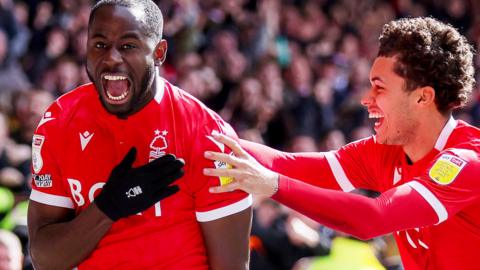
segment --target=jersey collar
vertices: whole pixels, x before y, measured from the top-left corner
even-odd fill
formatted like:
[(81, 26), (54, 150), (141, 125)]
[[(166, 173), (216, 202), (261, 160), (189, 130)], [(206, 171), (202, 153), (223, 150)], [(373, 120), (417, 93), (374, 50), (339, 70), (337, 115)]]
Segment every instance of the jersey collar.
[(448, 139), (453, 131), (457, 125), (457, 122), (451, 115), (450, 118), (441, 132), (437, 140), (434, 148), (438, 150), (438, 151), (442, 151), (444, 148), (446, 144)]
[(163, 78), (159, 76), (159, 71), (157, 67), (155, 70), (155, 77), (156, 75), (155, 81), (156, 93), (154, 97), (155, 100), (159, 105), (163, 99), (164, 93), (165, 82)]

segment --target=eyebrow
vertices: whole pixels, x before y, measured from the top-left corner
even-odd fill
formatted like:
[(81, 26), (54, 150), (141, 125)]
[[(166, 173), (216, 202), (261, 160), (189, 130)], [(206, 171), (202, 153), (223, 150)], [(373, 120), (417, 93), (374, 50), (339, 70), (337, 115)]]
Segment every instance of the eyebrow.
[(122, 38), (120, 39), (127, 39), (131, 38), (136, 39), (140, 39), (140, 35), (135, 32), (128, 32), (120, 37)]
[[(127, 32), (127, 33), (121, 36), (120, 39), (140, 39), (140, 35), (135, 32)], [(91, 39), (96, 38), (102, 38), (106, 39), (107, 38), (103, 33), (99, 32), (95, 33), (91, 36)]]
[(97, 33), (93, 34), (93, 36), (91, 36), (91, 39), (96, 38), (107, 38), (101, 33)]

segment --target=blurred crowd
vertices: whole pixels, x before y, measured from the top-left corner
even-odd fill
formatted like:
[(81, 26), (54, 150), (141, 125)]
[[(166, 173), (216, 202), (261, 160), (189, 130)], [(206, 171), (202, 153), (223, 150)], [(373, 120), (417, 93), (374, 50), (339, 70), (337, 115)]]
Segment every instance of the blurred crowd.
[[(162, 0), (157, 2), (164, 14), (164, 36), (169, 46), (167, 59), (160, 71), (165, 78), (200, 99), (232, 125), (242, 138), (263, 143), (285, 151), (325, 151), (337, 149), (346, 143), (373, 134), (364, 109), (358, 99), (369, 86), (369, 69), (377, 50), (377, 40), (383, 24), (397, 18), (411, 16), (433, 16), (458, 28), (478, 51), (480, 46), (480, 2), (473, 0), (207, 0)], [(31, 141), (32, 134), (45, 109), (56, 98), (88, 80), (85, 70), (85, 61), (88, 17), (93, 0), (0, 0), (0, 255), (0, 269), (22, 269), (32, 269), (25, 247), (28, 240), (26, 232), (26, 213), (29, 190)], [(383, 237), (370, 242), (361, 242), (324, 227), (266, 198), (256, 198), (254, 208), (254, 223), (251, 240), (252, 260), (250, 269), (294, 269), (298, 270), (359, 269), (402, 269), (390, 236)], [(478, 126), (480, 122), (480, 95), (477, 87), (468, 106), (456, 113), (456, 117)], [(475, 60), (478, 80), (480, 57), (477, 53)]]

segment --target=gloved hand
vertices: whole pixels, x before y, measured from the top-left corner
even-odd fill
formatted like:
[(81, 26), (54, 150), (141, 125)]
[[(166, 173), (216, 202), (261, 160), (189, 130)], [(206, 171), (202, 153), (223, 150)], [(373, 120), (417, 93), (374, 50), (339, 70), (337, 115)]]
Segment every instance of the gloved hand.
[(123, 159), (112, 171), (108, 180), (101, 191), (94, 200), (98, 208), (114, 221), (144, 211), (160, 200), (176, 193), (179, 189), (177, 185), (170, 186), (174, 181), (183, 176), (184, 172), (183, 170), (184, 162), (171, 154), (167, 154), (145, 165), (135, 168), (131, 168), (136, 158), (136, 148), (132, 147)]

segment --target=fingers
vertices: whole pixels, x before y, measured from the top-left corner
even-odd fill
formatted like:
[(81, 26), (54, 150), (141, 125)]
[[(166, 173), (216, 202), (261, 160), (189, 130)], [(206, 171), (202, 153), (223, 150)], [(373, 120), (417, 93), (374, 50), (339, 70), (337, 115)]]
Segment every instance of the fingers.
[(169, 186), (161, 189), (161, 190), (158, 191), (156, 195), (158, 200), (161, 200), (174, 194), (178, 192), (179, 190), (179, 189), (178, 185), (172, 185), (174, 186)]
[(163, 156), (135, 169), (142, 173), (149, 173), (157, 175), (162, 175), (168, 174), (181, 168), (185, 165), (185, 163), (182, 159), (178, 159), (174, 156), (170, 154), (166, 154), (168, 155)]
[(205, 168), (203, 171), (204, 175), (218, 177), (231, 177), (239, 179), (241, 179), (243, 175), (243, 172), (237, 169), (219, 168), (215, 169), (211, 168)]
[(155, 191), (155, 192), (164, 188), (170, 185), (180, 178), (184, 176), (184, 171), (181, 167), (180, 169), (169, 172), (168, 174), (164, 173), (145, 173), (137, 174), (136, 180), (137, 179), (145, 185), (150, 186), (151, 189)]
[(220, 133), (214, 132), (216, 133), (212, 133), (213, 138), (218, 141), (224, 144), (230, 148), (235, 155), (239, 157), (243, 157), (248, 156), (247, 152), (242, 149), (238, 142), (231, 138)]
[(224, 162), (233, 166), (234, 167), (238, 167), (242, 165), (243, 163), (243, 161), (237, 157), (223, 153), (219, 152), (206, 151), (204, 154), (204, 157), (208, 159), (213, 161), (217, 161)]
[(163, 165), (163, 164), (167, 164), (175, 160), (176, 159), (174, 155), (170, 154), (166, 154), (162, 156), (140, 167), (147, 169), (154, 167), (156, 168)]
[(238, 189), (245, 190), (243, 191), (249, 192), (245, 189), (245, 185), (242, 185), (243, 181), (239, 180), (244, 178), (244, 173), (242, 170), (234, 169), (221, 168), (215, 169), (211, 169), (207, 168), (202, 172), (208, 176), (225, 177), (229, 177), (233, 179), (229, 184), (213, 187), (208, 190), (212, 193), (216, 193), (229, 192)]
[(120, 174), (120, 175), (125, 173), (132, 168), (133, 163), (135, 162), (136, 156), (137, 151), (135, 147), (132, 147), (127, 153), (119, 164), (113, 169), (112, 174)]
[(217, 193), (230, 192), (240, 188), (239, 183), (236, 181), (234, 181), (226, 185), (218, 186), (213, 187), (209, 188), (209, 192), (213, 193)]
[(171, 184), (184, 175), (184, 170), (182, 169), (180, 169), (168, 175), (163, 177), (162, 182), (158, 185), (161, 186), (166, 186)]
[(120, 163), (119, 166), (125, 168), (131, 168), (136, 158), (137, 151), (135, 147), (132, 147), (127, 153), (123, 159)]

